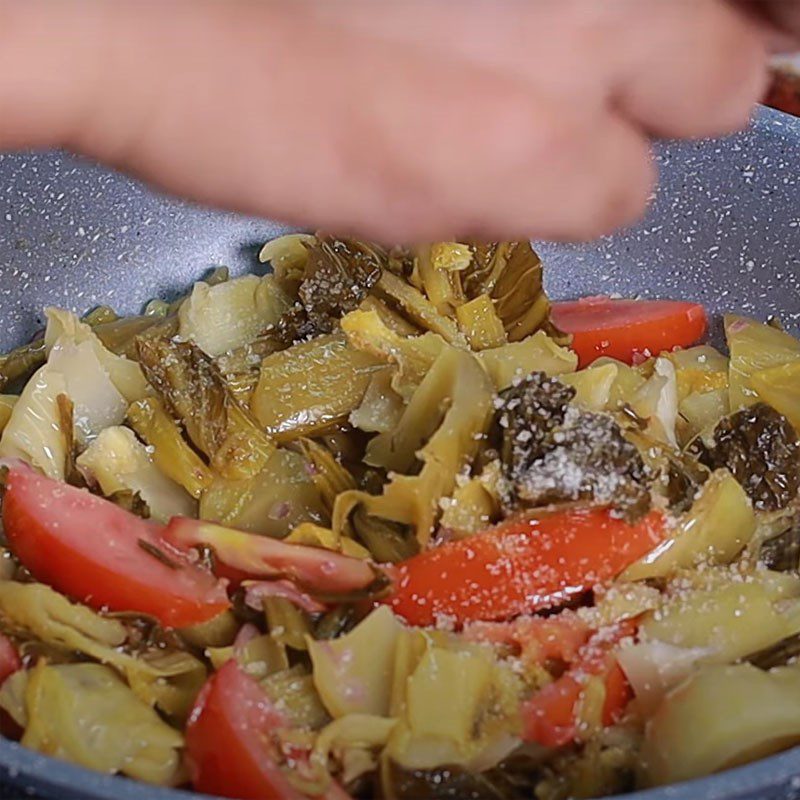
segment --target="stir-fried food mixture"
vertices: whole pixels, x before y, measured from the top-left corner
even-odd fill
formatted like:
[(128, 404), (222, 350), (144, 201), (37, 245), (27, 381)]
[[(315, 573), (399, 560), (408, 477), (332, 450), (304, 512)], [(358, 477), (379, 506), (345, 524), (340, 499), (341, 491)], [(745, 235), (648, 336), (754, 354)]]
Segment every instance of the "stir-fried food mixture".
[(357, 241), (296, 234), (268, 242), (261, 255), (271, 272), (232, 279), (220, 270), (176, 302), (152, 301), (142, 316), (121, 318), (105, 307), (82, 318), (51, 307), (43, 334), (0, 359), (3, 539), (0, 557), (0, 721), (4, 735), (40, 752), (100, 771), (234, 799), (550, 800), (606, 795), (698, 777), (768, 755), (800, 741), (800, 342), (773, 321), (726, 317), (727, 354), (702, 343), (707, 315), (696, 303), (598, 298), (551, 304), (543, 290), (541, 261), (527, 243), (442, 243), (393, 251)]

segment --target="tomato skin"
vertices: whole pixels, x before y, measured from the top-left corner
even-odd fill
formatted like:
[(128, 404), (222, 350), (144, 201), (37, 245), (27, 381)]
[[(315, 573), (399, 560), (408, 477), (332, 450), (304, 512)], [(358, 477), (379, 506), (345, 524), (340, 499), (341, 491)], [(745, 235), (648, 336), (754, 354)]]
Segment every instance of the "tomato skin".
[(8, 637), (0, 633), (0, 686), (10, 676), (22, 668), (22, 662), (16, 647)]
[(598, 358), (606, 356), (631, 364), (637, 360), (679, 347), (688, 347), (701, 340), (708, 328), (707, 316), (703, 307), (694, 303), (678, 301), (612, 299), (603, 297), (553, 303), (550, 316), (556, 326), (573, 337), (571, 348), (579, 355), (579, 368), (586, 367)]
[(448, 542), (424, 552), (398, 565), (392, 595), (386, 600), (397, 614), (413, 625), (430, 626), (442, 615), (460, 624), (477, 621), (498, 621), (560, 605), (596, 585), (613, 579), (626, 567), (652, 550), (665, 536), (664, 516), (655, 510), (633, 526), (615, 517), (605, 507), (556, 512), (538, 519), (515, 519), (462, 540)]
[(199, 694), (189, 718), (186, 731), (187, 760), (193, 786), (199, 792), (244, 800), (264, 800), (271, 797), (280, 800), (302, 800), (303, 795), (292, 787), (282, 770), (278, 768), (270, 754), (265, 736), (271, 729), (287, 726), (284, 716), (276, 709), (256, 682), (244, 673), (235, 661), (230, 661), (209, 679)]
[[(36, 578), (96, 609), (136, 612), (153, 616), (167, 627), (181, 627), (207, 621), (230, 607), (224, 585), (206, 570), (188, 562), (169, 567), (143, 549), (140, 541), (164, 551), (160, 527), (83, 490), (51, 480), (20, 463), (9, 468), (2, 511), (4, 527), (11, 549)], [(170, 556), (180, 559), (180, 554), (170, 552)]]
[[(209, 679), (199, 694), (189, 718), (186, 731), (187, 760), (193, 786), (198, 792), (241, 800), (307, 800), (305, 795), (292, 786), (285, 772), (276, 763), (269, 735), (271, 731), (290, 727), (287, 718), (272, 702), (254, 679), (247, 675), (232, 659)], [(334, 781), (320, 800), (350, 800), (346, 792)], [(293, 753), (294, 760), (300, 762), (307, 758), (307, 753)]]
[(636, 621), (626, 620), (609, 630), (599, 632), (584, 645), (570, 669), (552, 683), (546, 686), (522, 704), (523, 740), (535, 742), (546, 747), (561, 747), (580, 737), (578, 728), (580, 708), (587, 678), (600, 676), (605, 686), (605, 698), (601, 718), (604, 727), (614, 724), (620, 718), (632, 697), (632, 692), (623, 671), (611, 652), (622, 640), (635, 635), (637, 628)]

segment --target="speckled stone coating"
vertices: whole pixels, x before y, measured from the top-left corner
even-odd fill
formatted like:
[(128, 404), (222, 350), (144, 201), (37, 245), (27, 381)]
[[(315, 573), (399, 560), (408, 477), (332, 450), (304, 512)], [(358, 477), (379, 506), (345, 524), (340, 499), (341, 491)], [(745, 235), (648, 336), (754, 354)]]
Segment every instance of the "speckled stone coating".
[[(777, 314), (795, 334), (800, 327), (800, 121), (766, 109), (759, 113), (751, 130), (728, 141), (658, 146), (662, 183), (647, 219), (632, 231), (588, 246), (538, 245), (548, 267), (548, 289), (557, 298), (611, 293), (700, 300), (715, 314), (740, 311), (761, 318)], [(0, 156), (0, 305), (4, 323), (0, 328), (0, 350), (28, 339), (42, 325), (41, 307), (52, 303), (83, 312), (105, 303), (122, 312), (136, 312), (152, 296), (168, 297), (186, 288), (208, 268), (226, 263), (236, 275), (257, 268), (255, 255), (260, 244), (286, 230), (278, 224), (195, 208), (158, 197), (133, 182), (62, 154)], [(0, 800), (35, 797), (44, 800), (178, 800), (200, 796), (153, 788), (123, 779), (99, 775), (28, 752), (16, 744), (0, 740)], [(757, 763), (691, 783), (626, 796), (637, 800), (800, 800), (800, 747)]]

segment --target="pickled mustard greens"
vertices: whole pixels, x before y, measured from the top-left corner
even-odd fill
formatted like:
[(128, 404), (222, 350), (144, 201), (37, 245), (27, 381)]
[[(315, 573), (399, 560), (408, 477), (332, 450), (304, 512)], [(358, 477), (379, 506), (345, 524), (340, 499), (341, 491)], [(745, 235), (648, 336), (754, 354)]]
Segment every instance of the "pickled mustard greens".
[[(699, 306), (594, 299), (561, 307), (544, 294), (542, 262), (528, 243), (441, 242), (391, 249), (328, 235), (292, 234), (267, 243), (260, 255), (270, 274), (233, 278), (219, 269), (174, 303), (152, 301), (139, 317), (120, 317), (104, 306), (83, 317), (48, 308), (46, 332), (0, 360), (0, 476), (4, 489), (0, 551), (0, 698), (5, 734), (44, 754), (110, 774), (231, 797), (420, 800), (461, 797), (521, 800), (601, 796), (708, 775), (800, 743), (800, 342), (785, 330), (737, 315), (725, 319), (728, 354), (703, 343), (685, 346), (706, 325)], [(622, 362), (599, 353), (637, 354)], [(654, 334), (665, 351), (650, 352)], [(592, 308), (604, 315), (592, 329)]]

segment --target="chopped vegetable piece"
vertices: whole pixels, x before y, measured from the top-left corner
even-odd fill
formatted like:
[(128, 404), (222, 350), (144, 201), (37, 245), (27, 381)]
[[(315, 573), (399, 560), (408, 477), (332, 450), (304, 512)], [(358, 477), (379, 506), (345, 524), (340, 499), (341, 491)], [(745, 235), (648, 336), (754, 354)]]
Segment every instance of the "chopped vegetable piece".
[[(289, 719), (270, 699), (267, 693), (233, 661), (228, 661), (208, 682), (201, 693), (190, 716), (186, 734), (187, 757), (193, 786), (199, 792), (243, 800), (303, 800), (308, 796), (292, 784), (277, 733), (290, 727)], [(319, 796), (325, 800), (347, 800), (347, 794), (331, 779), (330, 786)], [(294, 747), (290, 759), (297, 768), (307, 763), (308, 754)]]
[(260, 379), (251, 400), (251, 408), (259, 423), (272, 435), (282, 441), (310, 434), (344, 418), (358, 407), (376, 370), (386, 368), (371, 356), (349, 346), (341, 334), (316, 338), (269, 356), (262, 361)]
[(697, 442), (701, 461), (711, 468), (727, 468), (742, 485), (758, 510), (774, 511), (784, 508), (797, 496), (800, 489), (800, 438), (787, 419), (773, 408), (763, 403), (757, 403), (721, 421), (714, 431), (713, 447), (707, 449), (701, 442)]
[(194, 497), (199, 499), (202, 493), (212, 482), (213, 474), (183, 438), (177, 425), (164, 408), (161, 402), (155, 397), (149, 397), (131, 404), (127, 413), (128, 422), (152, 450), (152, 458), (157, 467), (168, 477), (180, 485)]
[(181, 761), (182, 735), (163, 721), (155, 711), (138, 698), (111, 668), (97, 664), (71, 664), (49, 665), (43, 660), (31, 671), (25, 693), (28, 720), (22, 742), (24, 746), (107, 774), (122, 773), (149, 783), (168, 786), (178, 784), (182, 777)]
[(730, 407), (732, 411), (737, 411), (758, 401), (759, 397), (751, 379), (753, 375), (762, 371), (800, 361), (800, 340), (768, 324), (762, 324), (752, 319), (728, 314), (725, 318), (725, 332), (730, 354), (729, 384), (730, 388)]
[(758, 395), (760, 399), (767, 403), (789, 419), (796, 431), (800, 434), (800, 358), (795, 362), (759, 371), (751, 375), (751, 385)]
[(529, 243), (524, 241), (482, 245), (472, 245), (473, 261), (462, 274), (462, 280), (467, 297), (471, 299), (487, 292), (494, 302), (496, 312), (502, 321), (510, 342), (519, 342), (543, 327), (548, 333), (556, 333), (550, 323), (550, 304), (543, 285), (543, 268), (541, 260)]
[(720, 564), (731, 563), (751, 539), (756, 529), (756, 521), (750, 501), (741, 486), (725, 469), (713, 474), (700, 490), (688, 514), (680, 522), (674, 534), (653, 551), (627, 569), (621, 577), (625, 580), (639, 580), (662, 577), (680, 569), (696, 567), (700, 563)]
[(380, 582), (380, 573), (368, 562), (326, 549), (286, 543), (197, 520), (175, 517), (164, 531), (164, 538), (173, 545), (183, 548), (211, 547), (218, 560), (252, 578), (288, 578), (317, 595), (335, 595), (362, 591)]
[(789, 666), (766, 672), (748, 664), (730, 666), (708, 666), (682, 684), (665, 698), (647, 728), (642, 757), (648, 784), (659, 785), (686, 780), (724, 770), (756, 757), (764, 757), (800, 742), (800, 671)]
[(181, 306), (178, 312), (180, 338), (193, 340), (207, 355), (216, 356), (247, 344), (266, 328), (277, 323), (281, 316), (291, 305), (290, 299), (279, 287), (274, 277), (270, 275), (260, 278), (254, 275), (246, 275), (212, 287), (202, 281), (195, 283), (191, 294)]
[(652, 512), (635, 525), (629, 525), (604, 508), (556, 512), (537, 519), (513, 520), (464, 540), (445, 543), (399, 565), (394, 592), (387, 601), (399, 615), (413, 625), (433, 625), (440, 616), (450, 618), (461, 624), (477, 620), (499, 620), (560, 605), (601, 583), (613, 579), (626, 567), (658, 545), (665, 535), (665, 520), (659, 512)]
[(35, 577), (95, 608), (137, 612), (155, 617), (164, 625), (178, 627), (206, 621), (230, 607), (223, 586), (201, 567), (187, 563), (170, 568), (138, 546), (141, 540), (159, 549), (163, 548), (159, 527), (122, 510), (111, 503), (81, 490), (49, 480), (22, 464), (9, 467), (3, 506), (3, 523), (10, 547)]
[(502, 321), (497, 315), (491, 298), (484, 294), (456, 308), (456, 315), (460, 326), (466, 337), (472, 349), (477, 350), (499, 347), (506, 343), (506, 336)]
[(172, 516), (196, 513), (197, 504), (183, 488), (162, 473), (152, 460), (146, 448), (129, 428), (122, 426), (106, 427), (85, 451), (77, 459), (77, 466), (91, 486), (99, 486), (104, 496), (111, 498), (121, 492), (127, 492), (139, 497), (146, 505), (149, 516), (160, 522), (167, 522)]
[(285, 313), (268, 333), (282, 348), (335, 332), (341, 317), (357, 308), (380, 278), (387, 257), (379, 247), (352, 240), (319, 235), (312, 240), (303, 243), (308, 252), (303, 265), (302, 280), (297, 291), (298, 301), (292, 309)]
[(612, 504), (631, 521), (639, 517), (651, 506), (646, 469), (637, 448), (624, 438), (618, 424), (610, 416), (583, 411), (569, 404), (576, 390), (535, 371), (521, 382), (502, 393), (497, 403), (493, 426), (490, 432), (490, 442), (498, 447), (506, 475), (513, 485), (512, 504), (536, 507), (558, 502), (590, 499), (599, 504)]
[(166, 406), (182, 423), (192, 443), (209, 458), (212, 467), (227, 479), (243, 479), (251, 477), (262, 469), (274, 450), (274, 445), (244, 407), (235, 399), (218, 370), (208, 356), (192, 343), (163, 339), (139, 340), (138, 349), (141, 365), (151, 384), (157, 391)]
[(637, 358), (644, 358), (678, 347), (689, 347), (701, 339), (707, 328), (706, 312), (701, 305), (687, 302), (652, 300), (621, 300), (604, 297), (597, 297), (574, 301), (554, 303), (551, 310), (553, 324), (573, 337), (571, 347), (578, 353), (580, 367), (585, 367), (601, 356), (609, 356), (629, 364)]

